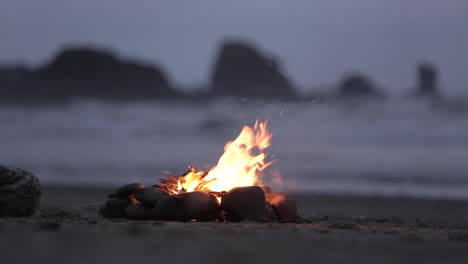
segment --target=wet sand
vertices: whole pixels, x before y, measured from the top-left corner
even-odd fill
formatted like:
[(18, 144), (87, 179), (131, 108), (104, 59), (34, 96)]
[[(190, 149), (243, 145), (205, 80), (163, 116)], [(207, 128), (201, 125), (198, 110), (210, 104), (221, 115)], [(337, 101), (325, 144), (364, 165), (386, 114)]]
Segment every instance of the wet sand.
[(307, 194), (292, 195), (298, 202), (300, 215), (309, 221), (298, 224), (258, 223), (210, 223), (192, 222), (184, 223), (152, 221), (107, 220), (97, 217), (98, 206), (83, 206), (90, 203), (105, 201), (109, 189), (46, 187), (43, 191), (41, 210), (37, 215), (26, 218), (0, 218), (0, 243), (2, 263), (177, 263), (295, 263), (468, 263), (468, 201), (434, 200), (422, 200), (403, 198), (366, 197)]

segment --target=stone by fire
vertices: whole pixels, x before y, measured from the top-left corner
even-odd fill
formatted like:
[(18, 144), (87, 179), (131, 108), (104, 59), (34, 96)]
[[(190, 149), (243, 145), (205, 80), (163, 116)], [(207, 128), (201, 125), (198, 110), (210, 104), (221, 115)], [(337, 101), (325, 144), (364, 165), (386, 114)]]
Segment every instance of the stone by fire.
[[(167, 175), (155, 185), (146, 188), (141, 184), (130, 184), (119, 188), (116, 192), (109, 195), (110, 200), (100, 210), (102, 215), (109, 218), (156, 219), (172, 221), (219, 221), (223, 220), (232, 221), (241, 221), (245, 220), (258, 221), (272, 221), (293, 222), (297, 220), (297, 206), (295, 201), (283, 193), (272, 192), (270, 187), (263, 184), (265, 178), (264, 171), (268, 166), (275, 162), (265, 150), (271, 145), (272, 136), (267, 127), (267, 122), (258, 122), (252, 127), (244, 126), (238, 137), (234, 140), (227, 143), (217, 165), (207, 172), (197, 171), (193, 166), (184, 174), (178, 177)], [(270, 179), (279, 182), (280, 178)]]
[(231, 221), (235, 222), (244, 221), (273, 222), (296, 222), (298, 218), (296, 202), (285, 194), (278, 192), (272, 192), (267, 185), (258, 186), (236, 187), (225, 193), (221, 194), (221, 203), (216, 196), (208, 192), (202, 191), (189, 192), (171, 195), (155, 186), (147, 187), (136, 183), (123, 186), (108, 196), (112, 198), (99, 210), (102, 216), (108, 218), (125, 218), (135, 220), (144, 220), (189, 221)]

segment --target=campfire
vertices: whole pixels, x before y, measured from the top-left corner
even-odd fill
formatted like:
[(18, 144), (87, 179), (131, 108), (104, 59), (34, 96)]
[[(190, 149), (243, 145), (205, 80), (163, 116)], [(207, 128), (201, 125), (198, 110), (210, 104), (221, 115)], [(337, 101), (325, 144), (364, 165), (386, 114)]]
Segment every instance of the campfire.
[(256, 121), (253, 127), (245, 126), (235, 140), (227, 143), (217, 165), (208, 171), (197, 171), (196, 167), (190, 166), (187, 172), (179, 176), (174, 176), (163, 174), (164, 178), (159, 179), (158, 183), (149, 187), (136, 183), (123, 186), (108, 196), (110, 200), (100, 210), (101, 215), (108, 218), (125, 218), (137, 220), (151, 219), (173, 221), (241, 221), (245, 220), (262, 222), (267, 221), (296, 222), (297, 218), (297, 207), (296, 202), (283, 193), (273, 192), (270, 187), (264, 184), (265, 179), (280, 182), (279, 178), (270, 179), (269, 174), (264, 170), (275, 161), (264, 151), (271, 146), (272, 134), (268, 131), (267, 122)]

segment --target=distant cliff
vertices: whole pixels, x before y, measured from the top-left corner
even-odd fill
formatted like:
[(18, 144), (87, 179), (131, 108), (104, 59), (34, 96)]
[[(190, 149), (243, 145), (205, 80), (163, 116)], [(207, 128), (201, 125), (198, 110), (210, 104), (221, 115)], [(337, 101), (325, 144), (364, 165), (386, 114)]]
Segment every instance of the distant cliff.
[(214, 71), (212, 77), (212, 86), (211, 93), (216, 96), (230, 96), (251, 97), (274, 98), (291, 98), (297, 96), (295, 91), (286, 77), (280, 70), (279, 63), (271, 58), (264, 56), (252, 46), (245, 43), (232, 41), (224, 43), (221, 48), (215, 64)]
[(352, 97), (364, 97), (368, 98), (370, 97), (381, 98), (386, 97), (384, 93), (381, 89), (377, 88), (373, 81), (368, 77), (362, 74), (358, 73), (349, 73), (343, 77), (338, 86), (338, 96), (347, 98)]
[(25, 102), (42, 102), (65, 101), (75, 97), (80, 97), (106, 99), (127, 100), (153, 99), (173, 97), (176, 93), (171, 87), (167, 78), (159, 68), (121, 59), (108, 51), (85, 47), (68, 48), (58, 53), (56, 57), (49, 63), (35, 70), (28, 70), (23, 67), (0, 67), (0, 89), (3, 95), (2, 101)]

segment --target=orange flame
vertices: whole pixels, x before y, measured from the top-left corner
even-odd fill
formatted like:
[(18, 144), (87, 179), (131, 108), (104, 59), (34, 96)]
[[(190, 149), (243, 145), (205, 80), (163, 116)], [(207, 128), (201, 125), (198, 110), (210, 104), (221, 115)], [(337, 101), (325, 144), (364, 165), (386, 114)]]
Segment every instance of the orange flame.
[(225, 146), (223, 155), (220, 158), (217, 165), (211, 169), (208, 173), (198, 172), (191, 166), (190, 171), (178, 179), (178, 191), (185, 191), (189, 192), (198, 190), (216, 192), (228, 191), (236, 187), (257, 185), (261, 183), (262, 171), (277, 160), (266, 162), (268, 155), (263, 151), (271, 145), (272, 135), (267, 128), (267, 121), (263, 122), (256, 121), (253, 127), (244, 126), (238, 137), (233, 141), (228, 142)]

